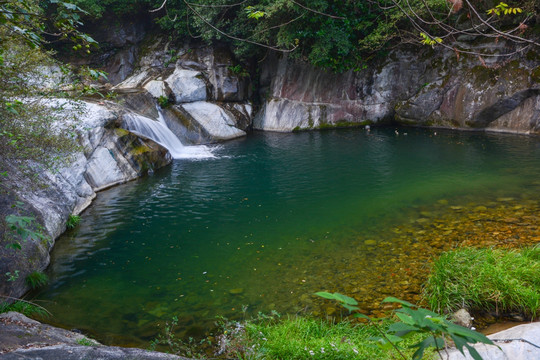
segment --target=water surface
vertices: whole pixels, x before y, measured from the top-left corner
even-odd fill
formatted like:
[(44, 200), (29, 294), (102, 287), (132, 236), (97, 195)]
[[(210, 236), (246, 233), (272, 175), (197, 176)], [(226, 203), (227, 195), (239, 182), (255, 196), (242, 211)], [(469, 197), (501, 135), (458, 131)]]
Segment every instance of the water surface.
[[(91, 333), (101, 341), (118, 344), (143, 345), (156, 336), (165, 321), (178, 315), (181, 336), (201, 335), (211, 327), (217, 315), (235, 318), (273, 310), (283, 313), (306, 311), (322, 315), (336, 315), (336, 308), (311, 296), (316, 290), (339, 291), (358, 298), (366, 312), (374, 311), (384, 296), (393, 295), (411, 300), (420, 300), (420, 283), (425, 280), (429, 260), (445, 249), (467, 242), (473, 245), (487, 245), (487, 241), (532, 243), (540, 241), (537, 217), (540, 183), (540, 140), (530, 137), (408, 129), (387, 128), (367, 132), (362, 129), (284, 134), (256, 133), (243, 139), (227, 142), (214, 149), (215, 158), (203, 160), (177, 160), (170, 166), (142, 179), (100, 193), (92, 206), (82, 214), (81, 225), (58, 240), (49, 272), (52, 283), (38, 295), (54, 315), (52, 322)], [(512, 227), (512, 218), (528, 226)]]

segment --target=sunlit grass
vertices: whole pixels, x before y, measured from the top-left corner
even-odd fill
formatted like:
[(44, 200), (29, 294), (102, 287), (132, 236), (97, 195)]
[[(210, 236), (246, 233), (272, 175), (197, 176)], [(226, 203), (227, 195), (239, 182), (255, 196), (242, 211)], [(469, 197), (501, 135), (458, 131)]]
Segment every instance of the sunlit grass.
[[(248, 321), (240, 325), (242, 331), (234, 330), (229, 343), (229, 355), (242, 359), (351, 359), (395, 359), (401, 357), (393, 350), (383, 350), (379, 348), (373, 338), (380, 337), (380, 333), (376, 330), (375, 326), (345, 321), (332, 323), (325, 320), (299, 316), (291, 316), (279, 319), (263, 319)], [(419, 341), (420, 337), (413, 337), (399, 344), (404, 348)], [(383, 332), (392, 321), (388, 320), (380, 324)], [(405, 349), (403, 353), (411, 359), (414, 350)], [(427, 352), (424, 359), (430, 359), (434, 357), (432, 352)]]
[(470, 310), (480, 310), (495, 311), (500, 313), (517, 312), (534, 319), (540, 314), (540, 246), (518, 250), (477, 249), (467, 248), (454, 250), (443, 254), (434, 263), (431, 275), (425, 287), (426, 298), (434, 311), (452, 312), (464, 307)]

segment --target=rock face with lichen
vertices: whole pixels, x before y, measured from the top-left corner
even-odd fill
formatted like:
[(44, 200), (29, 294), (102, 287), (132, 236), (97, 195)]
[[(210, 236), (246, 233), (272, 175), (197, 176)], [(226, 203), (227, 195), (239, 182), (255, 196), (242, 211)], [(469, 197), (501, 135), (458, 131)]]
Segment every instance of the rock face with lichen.
[[(0, 295), (15, 297), (21, 296), (29, 289), (25, 280), (31, 272), (44, 270), (49, 262), (49, 251), (54, 244), (54, 240), (66, 230), (66, 222), (70, 214), (78, 214), (86, 208), (96, 196), (96, 192), (109, 187), (129, 181), (168, 164), (172, 159), (165, 148), (151, 140), (142, 138), (120, 127), (121, 109), (87, 102), (85, 108), (78, 116), (82, 120), (77, 128), (82, 150), (72, 155), (66, 165), (58, 169), (44, 169), (38, 164), (33, 164), (31, 171), (37, 175), (31, 178), (13, 162), (8, 169), (4, 169), (10, 176), (0, 181), (0, 218), (4, 220), (9, 215), (28, 217), (34, 219), (25, 225), (36, 233), (45, 236), (21, 239), (16, 229), (10, 229), (4, 221), (0, 223), (0, 275), (10, 274), (9, 281), (0, 280)], [(21, 249), (12, 248), (9, 244), (20, 243)]]
[[(407, 125), (468, 129), (481, 129), (529, 134), (540, 133), (540, 52), (530, 51), (525, 56), (513, 57), (496, 57), (483, 59), (462, 55), (458, 59), (453, 51), (403, 48), (391, 51), (385, 59), (358, 72), (349, 71), (342, 74), (332, 74), (286, 57), (269, 59), (262, 70), (260, 94), (265, 99), (261, 110), (255, 117), (254, 128), (271, 131), (286, 131), (391, 122)], [(505, 49), (502, 43), (490, 51), (502, 53)]]
[(394, 114), (393, 108), (396, 102), (413, 96), (418, 90), (418, 84), (433, 76), (434, 72), (427, 63), (417, 61), (417, 55), (415, 51), (396, 50), (380, 63), (357, 72), (350, 71), (340, 74), (330, 73), (298, 61), (289, 60), (286, 56), (279, 59), (272, 57), (264, 65), (261, 77), (261, 95), (265, 100), (262, 108), (254, 120), (254, 128), (269, 131), (288, 131), (306, 129), (313, 129), (342, 126), (349, 126), (391, 122)]
[(408, 99), (396, 103), (396, 121), (402, 124), (418, 126), (433, 126), (466, 129), (484, 129), (492, 131), (511, 132), (526, 134), (540, 134), (540, 71), (540, 53), (531, 50), (527, 55), (519, 58), (494, 58), (490, 61), (467, 57), (458, 60), (454, 54), (445, 52), (431, 55), (428, 60), (436, 73), (416, 94)]

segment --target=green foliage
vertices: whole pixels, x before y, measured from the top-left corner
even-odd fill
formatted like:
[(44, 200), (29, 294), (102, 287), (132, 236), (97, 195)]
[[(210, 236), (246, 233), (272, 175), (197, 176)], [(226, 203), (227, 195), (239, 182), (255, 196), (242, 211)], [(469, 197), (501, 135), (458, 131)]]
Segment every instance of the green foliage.
[(422, 32), (420, 35), (422, 38), (421, 43), (425, 45), (428, 45), (433, 47), (437, 44), (442, 43), (443, 40), (442, 39), (438, 37), (432, 38), (428, 35)]
[[(276, 313), (269, 315), (259, 314), (257, 318), (243, 322), (229, 321), (224, 320), (220, 322), (221, 333), (218, 337), (218, 354), (227, 358), (250, 359), (323, 359), (333, 360), (364, 359), (374, 359), (383, 360), (395, 359), (395, 354), (380, 348), (373, 339), (379, 332), (374, 325), (354, 324), (348, 321), (343, 321), (336, 323), (310, 317), (291, 316), (281, 317)], [(387, 320), (376, 325), (385, 329), (390, 325), (391, 321)], [(414, 344), (415, 338), (404, 340), (404, 344)], [(411, 355), (413, 350), (405, 350), (405, 354)]]
[(234, 66), (229, 66), (228, 68), (233, 74), (243, 78), (248, 77), (249, 77), (249, 74), (247, 70), (242, 65), (238, 64)]
[(15, 270), (12, 272), (7, 272), (4, 274), (6, 277), (8, 282), (12, 282), (16, 281), (19, 277), (19, 270)]
[(81, 219), (82, 218), (78, 215), (70, 214), (72, 215), (69, 215), (66, 225), (66, 226), (68, 229), (72, 229), (76, 227), (79, 223)]
[[(2, 155), (0, 163), (7, 160), (31, 160), (39, 162), (47, 166), (69, 159), (67, 155), (77, 149), (76, 134), (74, 130), (75, 125), (73, 121), (62, 131), (58, 131), (58, 120), (73, 120), (75, 114), (61, 113), (68, 102), (61, 103), (49, 100), (57, 95), (52, 88), (66, 79), (59, 73), (48, 73), (47, 68), (55, 68), (54, 63), (45, 52), (30, 47), (26, 42), (19, 39), (7, 37), (0, 45), (0, 54), (3, 54), (4, 63), (0, 65), (0, 151)], [(50, 84), (45, 88), (44, 84)]]
[(38, 271), (35, 271), (31, 273), (26, 277), (26, 282), (28, 286), (33, 289), (36, 289), (46, 285), (48, 283), (49, 279), (47, 275), (42, 272)]
[(125, 15), (134, 14), (144, 8), (145, 1), (137, 0), (72, 0), (72, 3), (85, 10), (88, 16), (95, 19), (99, 19), (107, 13), (111, 15)]
[(26, 301), (19, 300), (11, 304), (4, 302), (0, 302), (0, 313), (4, 313), (12, 311), (18, 312), (26, 316), (31, 317), (47, 317), (51, 315), (47, 310), (40, 306), (36, 304)]
[(434, 262), (431, 274), (425, 288), (425, 296), (432, 309), (439, 311), (452, 312), (464, 307), (470, 310), (484, 310), (500, 312), (520, 312), (534, 319), (540, 314), (540, 245), (536, 247), (516, 250), (478, 249), (466, 248), (458, 249), (444, 253)]
[(84, 346), (95, 346), (100, 345), (95, 341), (94, 340), (84, 337), (82, 338), (81, 338), (76, 341), (77, 343), (78, 344)]
[[(403, 352), (404, 348), (401, 342), (413, 336), (421, 339), (408, 347), (416, 350), (412, 356), (412, 360), (419, 360), (423, 358), (426, 350), (432, 347), (436, 349), (442, 359), (440, 352), (445, 347), (448, 340), (452, 341), (460, 352), (464, 354), (463, 348), (467, 348), (472, 357), (476, 360), (482, 359), (478, 353), (470, 344), (480, 343), (493, 344), (491, 340), (481, 334), (448, 321), (442, 316), (429, 310), (421, 308), (408, 302), (392, 297), (387, 297), (382, 303), (396, 303), (402, 306), (394, 312), (399, 321), (389, 326), (385, 332), (378, 328), (381, 337), (378, 338), (377, 343), (383, 350), (395, 349), (404, 360), (408, 358)], [(324, 298), (335, 300), (351, 312), (359, 310), (356, 300), (338, 293), (319, 292), (315, 294)], [(368, 316), (356, 312), (355, 317), (366, 319), (372, 321)]]
[(161, 108), (165, 108), (171, 105), (171, 103), (168, 97), (164, 96), (159, 96), (158, 100), (157, 98), (158, 104), (159, 104)]
[(266, 15), (267, 14), (263, 11), (257, 10), (252, 6), (247, 6), (245, 9), (245, 11), (247, 15), (248, 18), (258, 20)]
[(498, 16), (504, 15), (513, 14), (515, 15), (523, 12), (524, 11), (520, 8), (515, 8), (509, 7), (509, 5), (503, 2), (501, 2), (493, 8), (487, 10), (487, 14), (490, 15), (494, 14)]
[(24, 241), (40, 241), (45, 242), (49, 241), (49, 237), (44, 233), (44, 229), (36, 222), (34, 217), (13, 215), (7, 215), (5, 218), (5, 223), (10, 231), (6, 235), (15, 241), (7, 245), (8, 248), (17, 249), (21, 249), (21, 246), (17, 239), (21, 239)]
[[(76, 104), (65, 101), (52, 100), (67, 94), (57, 90), (72, 82), (64, 70), (52, 58), (52, 53), (43, 49), (43, 44), (51, 40), (69, 42), (73, 43), (75, 48), (88, 50), (97, 43), (89, 36), (76, 29), (82, 24), (80, 20), (83, 10), (76, 5), (66, 1), (56, 0), (7, 0), (0, 3), (0, 38), (0, 101), (0, 164), (4, 161), (22, 161), (31, 160), (47, 166), (70, 159), (68, 155), (78, 148), (75, 133)], [(63, 129), (58, 125), (62, 123), (70, 122)], [(67, 106), (73, 111), (65, 112)]]

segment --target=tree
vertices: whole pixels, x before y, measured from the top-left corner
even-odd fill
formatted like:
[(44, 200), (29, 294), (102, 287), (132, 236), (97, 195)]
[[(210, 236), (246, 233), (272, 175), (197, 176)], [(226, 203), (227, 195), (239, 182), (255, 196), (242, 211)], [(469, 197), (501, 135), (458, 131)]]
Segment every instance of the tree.
[[(62, 96), (59, 87), (66, 72), (52, 58), (51, 53), (42, 47), (46, 42), (62, 40), (72, 41), (77, 49), (84, 47), (89, 50), (90, 46), (95, 43), (92, 38), (78, 31), (81, 9), (71, 3), (55, 0), (49, 0), (44, 3), (48, 8), (48, 12), (38, 4), (38, 0), (5, 0), (0, 3), (0, 154), (0, 162), (10, 160), (36, 160), (45, 164), (52, 164), (56, 159), (65, 158), (65, 154), (73, 151), (76, 147), (75, 134), (69, 131), (59, 131), (57, 124), (58, 117), (61, 113), (61, 103), (49, 100)], [(51, 20), (52, 27), (47, 26), (46, 20)], [(50, 69), (57, 69), (55, 74)]]
[[(519, 7), (491, 0), (391, 0), (344, 1), (332, 0), (221, 0), (216, 1), (202, 0), (147, 0), (155, 7), (152, 12), (159, 15), (158, 22), (166, 30), (174, 30), (181, 36), (189, 36), (209, 41), (216, 40), (233, 42), (238, 55), (246, 57), (259, 51), (255, 47), (290, 53), (294, 57), (303, 58), (318, 66), (338, 71), (349, 69), (360, 69), (366, 60), (376, 55), (380, 51), (401, 43), (412, 43), (449, 48), (458, 54), (470, 54), (486, 56), (507, 56), (540, 46), (533, 36), (540, 26), (537, 22), (539, 10), (534, 0), (527, 0), (519, 3)], [(481, 41), (499, 41), (505, 39), (513, 48), (506, 52), (491, 52), (481, 45)]]

